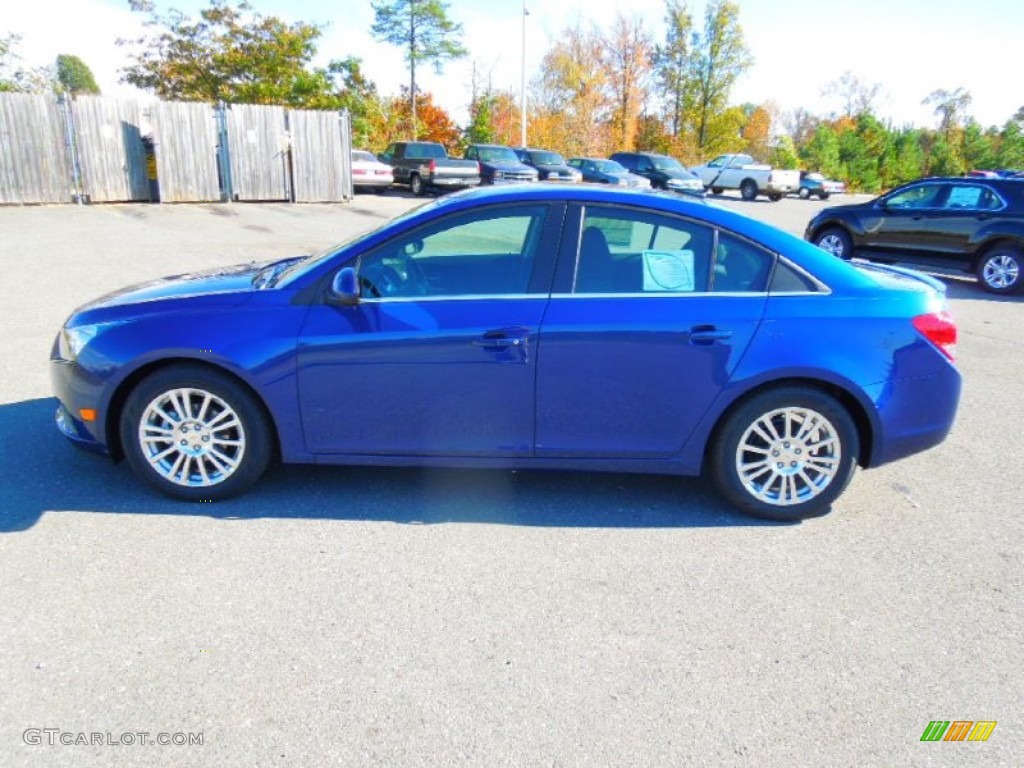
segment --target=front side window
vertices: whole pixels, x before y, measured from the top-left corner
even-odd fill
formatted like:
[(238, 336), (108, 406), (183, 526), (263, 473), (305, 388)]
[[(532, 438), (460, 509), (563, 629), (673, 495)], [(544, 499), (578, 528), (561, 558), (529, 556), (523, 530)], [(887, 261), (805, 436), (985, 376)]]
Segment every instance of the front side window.
[(358, 266), (361, 295), (367, 299), (506, 295), (526, 293), (540, 241), (546, 210), (546, 206), (517, 206), (510, 208), (488, 209), (452, 216), (439, 223), (395, 238), (361, 257)]
[(894, 194), (886, 199), (886, 207), (893, 208), (912, 209), (935, 208), (942, 193), (942, 186), (938, 184), (919, 184)]
[(579, 294), (609, 293), (618, 294), (661, 293), (693, 293), (707, 290), (714, 230), (704, 225), (682, 219), (630, 209), (604, 209), (597, 207), (587, 209), (583, 221), (573, 291)]

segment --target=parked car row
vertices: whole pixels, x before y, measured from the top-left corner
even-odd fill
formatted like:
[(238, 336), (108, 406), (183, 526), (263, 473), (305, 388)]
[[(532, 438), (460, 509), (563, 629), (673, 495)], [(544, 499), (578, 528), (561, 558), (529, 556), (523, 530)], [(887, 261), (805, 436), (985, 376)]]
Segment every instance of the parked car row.
[[(674, 158), (654, 153), (638, 152), (617, 152), (609, 158), (575, 157), (567, 160), (556, 152), (537, 148), (517, 148), (488, 144), (469, 144), (462, 159), (450, 158), (442, 144), (430, 142), (395, 142), (376, 157), (364, 150), (353, 150), (353, 177), (356, 188), (380, 191), (392, 183), (407, 186), (415, 194), (503, 183), (530, 183), (539, 181), (573, 183), (582, 181), (635, 188), (654, 188), (701, 196), (706, 193), (700, 179)], [(384, 168), (392, 170), (390, 181)]]

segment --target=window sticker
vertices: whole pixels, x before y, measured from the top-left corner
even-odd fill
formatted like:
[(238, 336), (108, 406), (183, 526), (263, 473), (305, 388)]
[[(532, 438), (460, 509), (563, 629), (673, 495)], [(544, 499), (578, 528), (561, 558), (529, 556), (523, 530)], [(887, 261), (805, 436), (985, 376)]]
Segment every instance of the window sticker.
[(979, 201), (982, 189), (975, 187), (962, 187), (958, 186), (951, 189), (946, 205), (949, 207), (963, 207), (974, 208), (979, 207)]
[(694, 267), (694, 254), (693, 250), (664, 251), (646, 250), (642, 252), (643, 270), (643, 292), (695, 292)]

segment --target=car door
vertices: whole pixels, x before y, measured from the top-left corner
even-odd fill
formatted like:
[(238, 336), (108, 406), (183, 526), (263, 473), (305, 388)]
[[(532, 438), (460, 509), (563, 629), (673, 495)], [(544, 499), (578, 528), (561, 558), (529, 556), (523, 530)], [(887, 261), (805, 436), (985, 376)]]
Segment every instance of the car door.
[(432, 224), (395, 237), (346, 264), (357, 269), (362, 299), (352, 308), (318, 304), (311, 308), (302, 333), (298, 374), (303, 429), (308, 450), (316, 454), (440, 455), (509, 457), (532, 454), (534, 441), (535, 380), (539, 326), (547, 302), (563, 207), (555, 204), (504, 205), (451, 214)]
[(879, 201), (878, 215), (869, 217), (864, 223), (864, 246), (872, 249), (912, 255), (929, 252), (934, 248), (930, 238), (930, 222), (939, 211), (946, 192), (946, 185), (940, 182), (923, 182), (900, 190)]
[(929, 213), (928, 226), (928, 248), (936, 253), (954, 257), (969, 254), (973, 251), (973, 239), (976, 232), (983, 227), (993, 216), (1006, 207), (1005, 201), (990, 186), (964, 181), (947, 183), (946, 192), (937, 209)]
[(561, 250), (554, 291), (541, 327), (537, 387), (537, 457), (665, 458), (677, 454), (733, 372), (758, 327), (766, 305), (766, 283), (775, 257), (750, 243), (695, 221), (625, 207), (573, 206), (567, 216), (565, 245)]

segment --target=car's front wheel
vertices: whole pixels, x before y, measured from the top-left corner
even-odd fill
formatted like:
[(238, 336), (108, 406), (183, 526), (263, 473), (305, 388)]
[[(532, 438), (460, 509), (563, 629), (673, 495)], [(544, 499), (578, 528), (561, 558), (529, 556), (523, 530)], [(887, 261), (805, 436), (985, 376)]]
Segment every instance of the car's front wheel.
[(982, 287), (990, 292), (998, 294), (1008, 294), (1018, 291), (1024, 283), (1024, 260), (1020, 251), (1007, 246), (1001, 246), (993, 249), (984, 255), (977, 267), (977, 276)]
[(798, 191), (798, 197), (805, 200), (810, 198), (810, 190), (805, 187), (800, 187)]
[(717, 430), (710, 449), (709, 466), (713, 480), (724, 497), (745, 513), (767, 519), (794, 521), (825, 513), (847, 486), (856, 468), (859, 446), (857, 429), (848, 411), (830, 395), (812, 388), (793, 386), (767, 390), (755, 395), (731, 412)]
[(127, 398), (120, 420), (120, 437), (126, 458), (137, 475), (167, 495), (193, 501), (210, 501), (224, 499), (244, 491), (263, 474), (271, 458), (271, 426), (262, 405), (240, 383), (223, 374), (198, 365), (177, 365), (156, 372), (139, 383)]
[(818, 234), (814, 241), (815, 245), (836, 257), (847, 260), (852, 259), (852, 242), (850, 236), (843, 229), (836, 227), (831, 227)]

